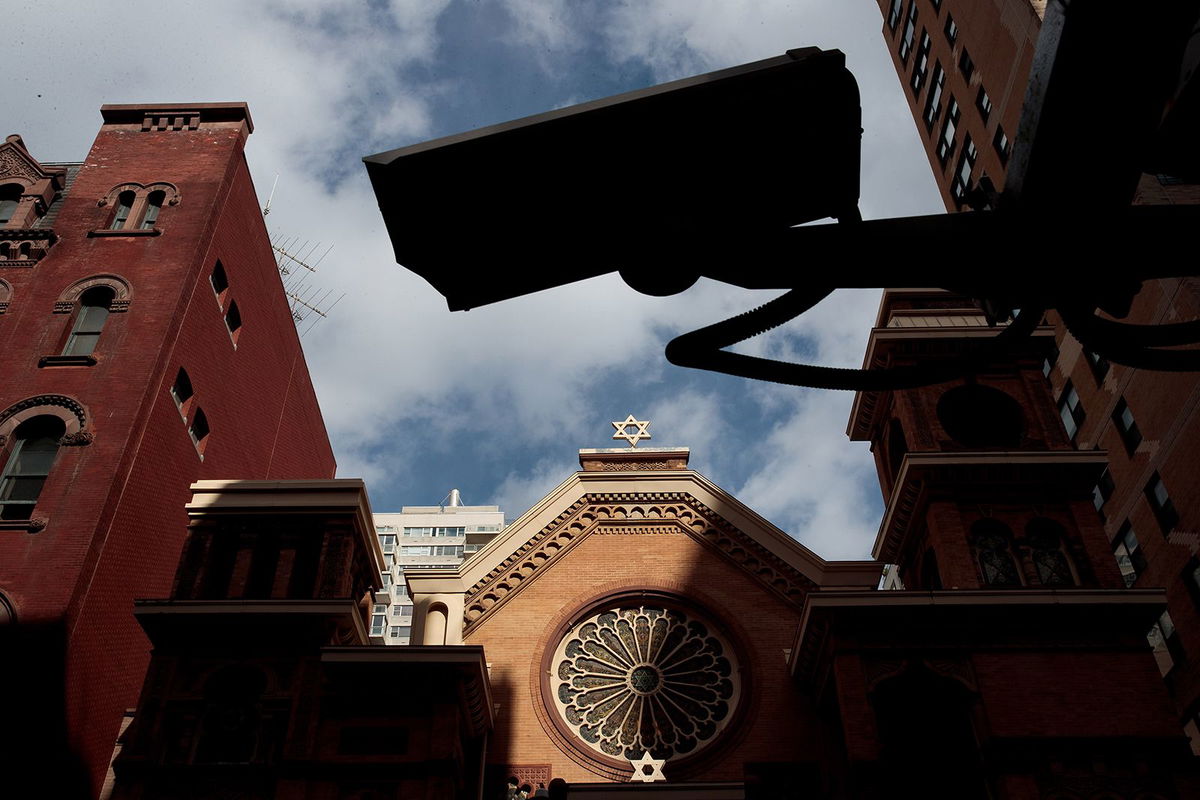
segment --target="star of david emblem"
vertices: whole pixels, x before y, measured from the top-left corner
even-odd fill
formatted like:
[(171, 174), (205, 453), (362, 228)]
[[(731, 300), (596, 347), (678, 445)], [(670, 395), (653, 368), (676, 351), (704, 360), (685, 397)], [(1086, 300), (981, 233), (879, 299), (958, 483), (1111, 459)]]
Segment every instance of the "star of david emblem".
[[(617, 431), (612, 438), (615, 439), (623, 439), (629, 442), (631, 447), (636, 447), (638, 442), (642, 439), (650, 439), (653, 437), (648, 433), (647, 428), (650, 422), (636, 420), (631, 413), (624, 421), (614, 421), (611, 423)], [(629, 430), (632, 427), (637, 429), (630, 434)]]
[(666, 780), (663, 770), (665, 759), (653, 759), (648, 749), (639, 760), (629, 760), (633, 768), (633, 773), (631, 777), (631, 782), (654, 782)]

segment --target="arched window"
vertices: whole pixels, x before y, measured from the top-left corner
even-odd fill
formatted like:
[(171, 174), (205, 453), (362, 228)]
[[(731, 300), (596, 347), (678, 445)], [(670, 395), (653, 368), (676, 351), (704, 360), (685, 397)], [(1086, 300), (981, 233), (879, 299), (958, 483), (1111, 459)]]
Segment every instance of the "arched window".
[(0, 478), (0, 520), (25, 520), (30, 519), (40, 493), (53, 465), (65, 427), (64, 421), (55, 416), (43, 415), (26, 420), (15, 429), (13, 436), (15, 440)]
[(0, 187), (0, 226), (7, 225), (16, 213), (19, 205), (20, 199), (23, 193), (23, 187), (18, 184), (11, 183)]
[(116, 208), (110, 228), (114, 230), (123, 229), (129, 219), (130, 213), (136, 198), (136, 193), (132, 190), (125, 190), (118, 195)]
[(1048, 518), (1038, 517), (1031, 520), (1026, 527), (1026, 538), (1040, 583), (1046, 586), (1075, 586), (1076, 582), (1068, 557), (1064, 550), (1064, 530), (1060, 524)]
[(145, 230), (153, 229), (160, 210), (165, 198), (165, 192), (161, 190), (152, 191), (148, 196), (146, 206), (140, 226), (140, 229)]
[(259, 668), (246, 665), (233, 665), (220, 669), (207, 680), (204, 687), (205, 707), (194, 759), (198, 763), (253, 763), (268, 754), (261, 752), (263, 729), (262, 697), (267, 687), (267, 678)]
[(62, 355), (75, 356), (87, 356), (93, 353), (104, 325), (109, 315), (112, 302), (115, 296), (114, 290), (107, 286), (96, 286), (83, 292), (80, 298), (79, 307), (72, 329), (65, 346)]
[(994, 519), (980, 519), (971, 526), (971, 537), (984, 586), (1011, 586), (1018, 587), (1022, 585), (1021, 577), (1011, 550), (1012, 535), (1009, 527)]

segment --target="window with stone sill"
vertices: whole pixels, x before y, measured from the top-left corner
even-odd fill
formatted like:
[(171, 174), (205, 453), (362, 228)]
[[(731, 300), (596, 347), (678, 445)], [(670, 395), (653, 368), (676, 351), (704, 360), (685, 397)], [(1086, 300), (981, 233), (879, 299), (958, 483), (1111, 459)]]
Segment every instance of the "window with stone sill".
[(232, 342), (236, 348), (242, 325), (242, 321), (236, 301), (230, 301), (228, 310), (225, 315), (224, 321)]
[(218, 259), (210, 275), (209, 280), (217, 300), (219, 308), (224, 309), (226, 297), (229, 287), (229, 282), (224, 267)]
[(196, 450), (202, 459), (211, 435), (209, 424), (206, 416), (202, 409), (197, 407), (196, 411), (188, 428), (188, 432)]
[(171, 396), (182, 417), (186, 420), (191, 406), (194, 393), (190, 379), (185, 369), (181, 367), (170, 389)]
[(112, 212), (104, 229), (91, 232), (91, 236), (106, 235), (126, 236), (131, 235), (152, 235), (160, 233), (156, 226), (164, 205), (176, 205), (179, 201), (179, 193), (174, 185), (167, 183), (158, 183), (145, 186), (133, 182), (116, 187), (98, 202), (101, 206), (112, 205)]
[(1128, 519), (1121, 527), (1113, 543), (1115, 557), (1124, 582), (1127, 587), (1132, 587), (1146, 567), (1147, 562), (1137, 537)]

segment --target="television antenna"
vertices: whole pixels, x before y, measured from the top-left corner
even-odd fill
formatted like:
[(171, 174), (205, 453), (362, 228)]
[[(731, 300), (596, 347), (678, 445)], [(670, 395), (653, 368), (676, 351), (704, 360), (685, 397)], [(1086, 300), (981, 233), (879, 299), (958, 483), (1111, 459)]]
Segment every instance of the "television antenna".
[[(329, 246), (314, 261), (313, 257), (320, 247), (320, 243), (301, 242), (298, 237), (286, 237), (277, 234), (271, 238), (271, 245), (289, 302), (290, 312), (302, 336), (321, 320), (327, 318), (333, 307), (344, 297), (344, 293), (331, 300), (333, 290), (323, 290), (307, 282), (311, 275), (316, 273), (319, 265), (327, 257), (333, 246)], [(263, 212), (268, 214), (270, 200)]]

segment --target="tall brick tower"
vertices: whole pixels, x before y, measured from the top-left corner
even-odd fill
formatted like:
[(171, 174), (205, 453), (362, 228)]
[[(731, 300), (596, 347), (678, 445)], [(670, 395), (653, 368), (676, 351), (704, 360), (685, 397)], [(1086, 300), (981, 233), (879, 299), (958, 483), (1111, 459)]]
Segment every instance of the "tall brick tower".
[[(925, 779), (931, 797), (1010, 797), (1091, 796), (1100, 789), (1122, 796), (1191, 796), (1183, 777), (1192, 759), (1144, 637), (1166, 606), (1162, 589), (1126, 589), (1090, 494), (1106, 462), (1106, 453), (1077, 450), (1056, 410), (1041, 367), (1054, 342), (1054, 327), (1042, 324), (1019, 352), (980, 366), (968, 378), (903, 391), (858, 393), (849, 427), (851, 439), (871, 441), (886, 505), (873, 556), (897, 565), (902, 587), (861, 601), (856, 621), (848, 608), (827, 610), (839, 648), (848, 653), (884, 655), (866, 670), (904, 678), (874, 696), (880, 750), (863, 751), (863, 764), (876, 763), (902, 785)], [(938, 290), (894, 289), (886, 290), (865, 359), (869, 366), (897, 366), (957, 357), (995, 333), (969, 299)]]
[(253, 126), (245, 103), (103, 106), (103, 125), (84, 163), (41, 164), (16, 135), (0, 145), (0, 543), (0, 641), (4, 687), (0, 752), (7, 786), (30, 777), (46, 796), (94, 796), (100, 792), (125, 709), (135, 704), (149, 655), (149, 643), (132, 615), (134, 598), (168, 596), (184, 538), (190, 483), (212, 477), (258, 479), (329, 478), (336, 467), (242, 151)]

